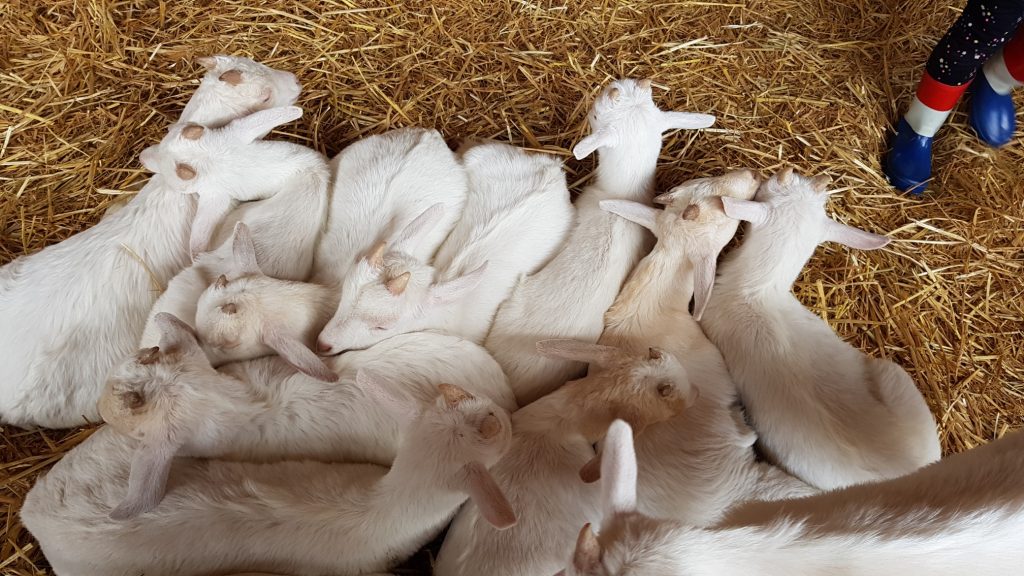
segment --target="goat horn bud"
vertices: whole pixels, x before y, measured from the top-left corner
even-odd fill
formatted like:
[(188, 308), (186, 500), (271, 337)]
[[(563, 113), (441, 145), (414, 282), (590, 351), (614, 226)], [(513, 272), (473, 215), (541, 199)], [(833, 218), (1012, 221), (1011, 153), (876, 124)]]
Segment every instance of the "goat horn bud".
[(700, 213), (700, 209), (698, 205), (694, 204), (689, 204), (683, 211), (680, 216), (683, 220), (691, 221), (695, 220), (699, 217)]
[(411, 272), (406, 272), (394, 278), (385, 283), (388, 290), (392, 295), (397, 296), (403, 294), (407, 287), (411, 277)]
[(236, 304), (232, 303), (228, 303), (220, 306), (222, 313), (231, 315), (237, 313), (237, 308)]
[(135, 391), (131, 391), (124, 394), (122, 397), (123, 402), (126, 407), (133, 410), (142, 407), (145, 403), (145, 401), (141, 394)]
[(380, 242), (374, 249), (368, 259), (368, 261), (372, 268), (380, 270), (379, 269), (383, 267), (383, 259), (387, 246), (387, 242)]
[(664, 354), (662, 350), (658, 348), (654, 347), (649, 347), (649, 359), (654, 360), (659, 360), (663, 358)]
[(501, 423), (495, 415), (491, 414), (485, 417), (480, 426), (479, 429), (480, 434), (483, 439), (490, 439), (496, 437), (501, 430)]
[(450, 384), (439, 384), (438, 388), (448, 406), (454, 408), (464, 401), (469, 400), (474, 398), (469, 392), (458, 386)]
[(216, 280), (214, 284), (215, 288), (219, 289), (223, 289), (227, 287), (228, 283), (227, 275), (221, 274)]
[(159, 347), (151, 347), (140, 352), (137, 357), (138, 364), (147, 365), (155, 363), (158, 360), (160, 351)]
[(639, 87), (644, 90), (651, 90), (653, 82), (650, 78), (643, 78), (638, 83)]
[(203, 135), (204, 131), (204, 127), (200, 125), (196, 124), (190, 124), (182, 129), (181, 135), (185, 138), (191, 140), (197, 140)]
[(176, 174), (180, 179), (185, 180), (190, 180), (196, 177), (196, 173), (195, 169), (186, 164), (180, 163), (176, 165)]

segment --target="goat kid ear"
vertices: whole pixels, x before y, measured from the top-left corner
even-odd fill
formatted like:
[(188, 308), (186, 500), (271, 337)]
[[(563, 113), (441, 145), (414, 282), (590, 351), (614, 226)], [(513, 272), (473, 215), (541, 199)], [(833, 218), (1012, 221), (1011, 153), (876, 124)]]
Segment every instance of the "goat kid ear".
[(387, 386), (385, 377), (370, 369), (362, 368), (357, 371), (355, 378), (355, 384), (388, 410), (393, 413), (400, 422), (410, 421), (418, 417), (421, 406), (417, 403), (397, 395)]
[(865, 250), (872, 250), (879, 249), (889, 244), (890, 240), (889, 238), (840, 223), (828, 218), (826, 224), (824, 240), (839, 243), (853, 248)]
[(443, 218), (445, 212), (445, 208), (444, 204), (439, 202), (433, 205), (428, 208), (405, 226), (395, 239), (392, 245), (396, 250), (408, 251), (408, 247), (421, 240), (423, 236), (433, 231)]
[(768, 218), (769, 207), (765, 203), (749, 200), (744, 200), (722, 195), (721, 199), (724, 211), (726, 215), (734, 219), (750, 222), (756, 225), (765, 223)]
[(160, 312), (153, 317), (160, 330), (159, 350), (164, 353), (177, 350), (188, 351), (199, 347), (196, 333), (192, 327), (172, 314), (165, 312)]
[(510, 503), (485, 466), (481, 462), (472, 461), (465, 465), (466, 489), (472, 501), (478, 508), (481, 514), (491, 525), (500, 530), (509, 528), (517, 524), (517, 517)]
[(234, 207), (234, 200), (226, 195), (216, 194), (212, 195), (200, 193), (197, 205), (197, 209), (190, 232), (189, 247), (191, 257), (194, 261), (201, 254), (208, 251), (216, 229)]
[(249, 275), (263, 275), (257, 259), (254, 241), (249, 227), (242, 221), (236, 223), (232, 236), (232, 276), (236, 278)]
[(127, 520), (149, 511), (156, 507), (163, 498), (173, 459), (180, 445), (165, 435), (155, 440), (144, 439), (137, 448), (131, 462), (126, 496), (111, 512), (109, 517), (114, 520)]
[(602, 456), (602, 449), (599, 445), (599, 447), (595, 454), (579, 471), (579, 476), (582, 481), (587, 484), (593, 483), (599, 480), (601, 476)]
[(543, 356), (594, 364), (602, 367), (607, 366), (616, 360), (621, 360), (624, 356), (622, 351), (615, 347), (590, 343), (572, 339), (549, 339), (539, 341), (536, 346), (539, 354)]
[(617, 514), (636, 511), (636, 496), (637, 466), (633, 438), (633, 431), (624, 420), (616, 420), (610, 426), (605, 438), (602, 456), (601, 475), (602, 480), (601, 491), (605, 519), (609, 518)]
[(573, 567), (578, 574), (590, 574), (598, 572), (602, 557), (602, 550), (599, 541), (593, 531), (591, 526), (588, 522), (581, 530), (578, 536), (572, 560)]
[(651, 231), (655, 230), (657, 217), (662, 211), (651, 207), (641, 203), (625, 200), (604, 200), (599, 202), (599, 207), (603, 210), (619, 216), (625, 219), (640, 225)]
[(156, 173), (160, 173), (159, 158), (159, 145), (153, 145), (144, 149), (139, 156), (140, 161), (145, 168), (151, 172)]
[(300, 118), (304, 111), (298, 106), (283, 106), (258, 111), (233, 121), (228, 125), (228, 129), (243, 143), (248, 143), (264, 137), (277, 127)]
[(707, 128), (713, 125), (716, 120), (715, 116), (706, 114), (669, 111), (662, 113), (662, 132), (678, 129), (698, 129)]
[(321, 381), (332, 383), (339, 379), (338, 375), (325, 364), (320, 357), (307, 347), (298, 339), (271, 326), (262, 328), (261, 337), (264, 344), (275, 351), (290, 365), (304, 374)]
[(464, 298), (478, 286), (483, 278), (489, 263), (485, 262), (474, 270), (460, 277), (449, 281), (436, 283), (430, 287), (430, 295), (431, 299), (434, 304), (447, 304)]
[(694, 277), (694, 292), (693, 296), (694, 300), (693, 315), (694, 320), (700, 321), (710, 300), (715, 281), (717, 261), (716, 256), (712, 255), (705, 255), (695, 260), (693, 269)]
[(617, 139), (614, 134), (609, 129), (605, 128), (589, 135), (580, 141), (573, 149), (573, 154), (577, 160), (581, 160), (587, 157), (599, 148), (605, 147), (610, 148), (614, 148), (618, 143)]

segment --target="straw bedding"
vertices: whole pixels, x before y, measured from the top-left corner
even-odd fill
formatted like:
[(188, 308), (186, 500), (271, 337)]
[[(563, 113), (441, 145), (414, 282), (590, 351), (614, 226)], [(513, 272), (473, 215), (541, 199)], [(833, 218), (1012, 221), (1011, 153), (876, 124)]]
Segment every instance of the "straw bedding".
[[(451, 139), (474, 135), (495, 138), (564, 157), (573, 190), (584, 184), (592, 161), (575, 162), (567, 151), (584, 133), (586, 108), (599, 87), (615, 76), (654, 77), (661, 107), (714, 112), (720, 119), (715, 129), (669, 136), (660, 167), (660, 187), (741, 166), (768, 172), (791, 162), (803, 172), (828, 172), (846, 192), (832, 200), (831, 209), (842, 221), (891, 235), (896, 240), (883, 251), (868, 253), (828, 245), (819, 249), (795, 289), (801, 300), (867, 353), (896, 359), (913, 375), (940, 422), (944, 449), (957, 452), (991, 439), (1023, 422), (1024, 288), (1024, 151), (1019, 141), (998, 152), (987, 149), (966, 130), (964, 114), (956, 113), (938, 141), (936, 182), (925, 199), (908, 199), (887, 188), (879, 166), (890, 124), (909, 97), (929, 49), (957, 15), (961, 2), (840, 0), (688, 1), (606, 0), (561, 4), (528, 0), (473, 0), (394, 3), (314, 0), (263, 3), (76, 0), (12, 0), (0, 9), (0, 264), (59, 241), (95, 223), (110, 204), (127, 198), (146, 177), (136, 159), (143, 146), (156, 141), (184, 104), (200, 76), (192, 57), (219, 52), (245, 55), (297, 74), (304, 84), (305, 118), (277, 134), (330, 154), (362, 136), (406, 125), (435, 126)], [(0, 574), (45, 574), (46, 562), (17, 519), (20, 504), (35, 478), (92, 430), (45, 432), (4, 428), (0, 448), (0, 503), (6, 536), (0, 540)]]

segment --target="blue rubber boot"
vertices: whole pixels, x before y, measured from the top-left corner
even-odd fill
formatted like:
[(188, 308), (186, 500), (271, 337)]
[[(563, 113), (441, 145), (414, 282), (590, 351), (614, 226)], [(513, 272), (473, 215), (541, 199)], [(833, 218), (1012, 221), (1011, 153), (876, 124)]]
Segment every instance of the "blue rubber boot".
[(971, 126), (982, 141), (992, 147), (1000, 147), (1011, 141), (1015, 128), (1015, 109), (1011, 95), (1003, 95), (994, 91), (984, 73), (979, 73), (973, 83), (972, 91), (971, 111), (969, 121)]
[(933, 138), (919, 135), (910, 126), (902, 117), (897, 126), (895, 136), (892, 141), (892, 147), (888, 156), (885, 168), (885, 172), (891, 184), (901, 191), (919, 195), (924, 192), (927, 186), (927, 182), (931, 177), (932, 146)]

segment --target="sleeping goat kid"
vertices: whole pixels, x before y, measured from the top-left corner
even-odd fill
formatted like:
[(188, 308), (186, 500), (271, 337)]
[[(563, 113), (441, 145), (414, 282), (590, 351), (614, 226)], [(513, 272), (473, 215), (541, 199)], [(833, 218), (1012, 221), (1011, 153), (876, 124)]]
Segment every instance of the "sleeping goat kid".
[(571, 382), (513, 414), (512, 449), (491, 469), (499, 486), (503, 487), (519, 517), (518, 526), (500, 533), (480, 520), (487, 514), (472, 503), (461, 510), (449, 530), (435, 564), (436, 576), (533, 576), (553, 573), (560, 565), (580, 525), (598, 512), (587, 508), (596, 500), (595, 486), (583, 484), (577, 475), (581, 467), (595, 456), (591, 445), (602, 437), (612, 419), (624, 418), (640, 429), (679, 414), (694, 402), (695, 393), (684, 369), (671, 355), (652, 348), (639, 357), (611, 347), (570, 340), (550, 340), (537, 343), (539, 353), (589, 363), (601, 373)]
[[(137, 442), (108, 427), (100, 430), (62, 459), (29, 493), (21, 515), (58, 575), (107, 576), (210, 574), (250, 571), (339, 576), (380, 572), (404, 560), (438, 534), (468, 496), (498, 529), (513, 525), (517, 518), (487, 470), (508, 450), (511, 436), (508, 413), (486, 399), (476, 397), (456, 386), (441, 384), (441, 396), (417, 412), (401, 405), (407, 423), (399, 453), (390, 469), (373, 464), (329, 464), (310, 461), (264, 464), (180, 459), (174, 463), (163, 502), (148, 513), (129, 520), (112, 520), (108, 513), (125, 496), (129, 466)], [(382, 398), (380, 402), (397, 404), (401, 401)], [(368, 393), (387, 396), (377, 389)]]
[(522, 280), (498, 310), (485, 344), (505, 370), (521, 405), (527, 404), (583, 373), (582, 363), (537, 356), (533, 343), (544, 338), (571, 338), (595, 342), (603, 330), (603, 314), (614, 300), (625, 278), (644, 252), (646, 241), (644, 232), (639, 226), (602, 211), (597, 204), (604, 199), (623, 199), (648, 202), (653, 194), (656, 164), (662, 143), (662, 134), (667, 130), (704, 128), (715, 122), (712, 115), (660, 111), (652, 100), (651, 81), (626, 79), (613, 82), (596, 100), (588, 118), (592, 132), (573, 149), (580, 160), (597, 150), (599, 157), (594, 181), (576, 201), (576, 223), (562, 250), (538, 272)]
[(464, 148), (459, 152), (469, 178), (470, 189), (463, 215), (442, 246), (432, 264), (405, 251), (422, 244), (443, 216), (439, 209), (431, 208), (420, 218), (430, 218), (415, 235), (399, 246), (393, 244), (372, 259), (364, 259), (345, 282), (337, 315), (320, 336), (319, 349), (324, 353), (364, 348), (396, 334), (432, 329), (481, 343), (490, 328), (494, 313), (521, 277), (536, 272), (563, 242), (574, 214), (560, 162), (549, 156), (528, 153), (509, 145), (483, 141)]
[[(228, 267), (231, 273), (220, 277), (201, 294), (197, 302), (196, 319), (197, 333), (215, 367), (228, 360), (243, 360), (257, 358), (275, 352), (302, 372), (325, 381), (332, 381), (334, 377), (322, 358), (313, 353), (316, 338), (339, 306), (335, 290), (328, 286), (277, 279), (264, 274), (255, 259), (252, 244), (236, 241), (231, 262)], [(386, 248), (399, 252), (413, 249), (442, 218), (443, 204), (438, 203), (407, 224), (389, 243), (381, 243), (373, 254), (360, 259), (355, 272), (345, 279), (344, 293), (353, 298), (369, 271), (381, 268)]]
[(819, 243), (830, 240), (861, 249), (878, 249), (889, 242), (886, 238), (835, 222), (825, 214), (828, 177), (804, 178), (785, 168), (761, 186), (754, 201), (723, 197), (724, 210), (729, 216), (749, 222), (743, 244), (724, 261), (701, 326), (721, 351), (767, 456), (792, 474), (823, 490), (867, 481), (901, 476), (937, 459), (941, 456), (935, 422), (924, 400), (907, 373), (893, 361), (871, 358), (842, 340), (822, 319), (805, 308), (791, 292), (791, 287)]
[[(183, 192), (199, 191), (201, 213), (205, 198), (213, 198), (231, 208), (239, 198), (263, 200), (244, 203), (232, 212), (224, 224), (235, 224), (236, 232), (232, 242), (220, 240), (216, 250), (200, 255), (194, 265), (174, 278), (151, 312), (151, 318), (160, 312), (170, 312), (193, 323), (199, 297), (222, 273), (231, 278), (247, 273), (255, 266), (272, 276), (290, 280), (304, 280), (311, 271), (314, 248), (326, 217), (328, 174), (326, 162), (318, 152), (290, 142), (254, 140), (276, 126), (302, 115), (300, 108), (286, 107), (256, 113), (215, 131), (189, 125), (172, 131), (161, 145), (160, 160), (150, 168), (163, 173)], [(140, 347), (156, 345), (158, 331), (150, 320), (144, 332)], [(240, 248), (252, 252), (241, 270), (236, 264)], [(214, 225), (221, 222), (220, 207), (215, 207)]]
[(331, 288), (322, 285), (273, 278), (264, 274), (255, 257), (255, 248), (251, 241), (235, 242), (230, 267), (232, 280), (223, 274), (201, 294), (196, 305), (196, 332), (213, 366), (220, 366), (226, 362), (253, 359), (276, 353), (301, 372), (325, 381), (332, 381), (335, 377), (322, 358), (313, 352), (317, 335), (335, 311), (336, 299)]
[(481, 347), (452, 337), (435, 334), (412, 334), (394, 338), (365, 351), (327, 360), (342, 382), (331, 387), (296, 372), (276, 357), (229, 365), (215, 372), (200, 347), (191, 328), (170, 314), (162, 313), (155, 318), (162, 331), (160, 346), (142, 350), (113, 370), (100, 403), (100, 413), (113, 428), (140, 441), (131, 462), (128, 495), (114, 513), (117, 518), (133, 517), (159, 504), (173, 458), (180, 455), (259, 461), (302, 458), (391, 464), (397, 449), (400, 422), (362, 387), (354, 385), (366, 370), (389, 375), (386, 385), (391, 396), (426, 401), (433, 398), (433, 382), (447, 381), (493, 401), (505, 409), (515, 410), (514, 398), (499, 367)]
[(316, 248), (313, 281), (340, 290), (343, 280), (352, 274), (352, 268), (382, 242), (391, 239), (428, 208), (441, 203), (442, 216), (439, 224), (415, 246), (409, 248), (411, 254), (422, 261), (430, 259), (458, 220), (466, 199), (467, 185), (465, 172), (438, 131), (419, 128), (405, 128), (367, 137), (348, 146), (331, 160), (332, 190), (326, 229)]
[[(695, 404), (683, 414), (651, 426), (636, 440), (641, 472), (639, 488), (644, 512), (681, 520), (691, 525), (704, 526), (716, 522), (734, 502), (753, 497), (781, 497), (810, 494), (814, 490), (770, 464), (756, 462), (753, 446), (757, 435), (744, 421), (737, 403), (737, 393), (720, 352), (706, 337), (687, 309), (691, 294), (695, 294), (695, 309), (700, 311), (714, 282), (716, 257), (733, 236), (739, 223), (723, 213), (721, 197), (752, 198), (760, 181), (750, 170), (740, 170), (716, 177), (696, 179), (679, 186), (654, 200), (671, 204), (664, 212), (640, 203), (621, 200), (602, 201), (601, 207), (644, 226), (654, 233), (658, 241), (651, 253), (638, 264), (605, 318), (607, 327), (599, 342), (641, 354), (649, 346), (657, 346), (686, 361), (686, 370), (698, 394)], [(589, 467), (582, 474), (588, 479), (595, 477), (596, 468)]]
[(691, 528), (675, 521), (659, 520), (637, 512), (635, 486), (637, 474), (629, 425), (620, 421), (613, 424), (606, 437), (602, 476), (603, 519), (599, 535), (584, 525), (565, 576), (747, 576), (753, 574), (797, 576), (868, 576), (945, 575), (1000, 576), (1019, 572), (1024, 555), (1020, 542), (1024, 521), (1024, 492), (1019, 481), (1024, 469), (1024, 432), (1011, 432), (1002, 439), (930, 465), (904, 477), (859, 485), (806, 498), (742, 504), (733, 510), (723, 523), (712, 529)]
[[(147, 316), (161, 288), (189, 262), (188, 238), (196, 210), (196, 199), (173, 189), (163, 175), (155, 175), (127, 205), (103, 219), (93, 227), (36, 254), (21, 257), (0, 269), (0, 347), (7, 361), (0, 379), (0, 422), (22, 426), (68, 427), (98, 421), (96, 406), (107, 370), (135, 349)], [(245, 58), (218, 56), (200, 60), (209, 69), (180, 119), (198, 126), (215, 127), (254, 111), (291, 105), (301, 89), (292, 74), (274, 70)], [(142, 152), (144, 163), (155, 159), (155, 146)]]

